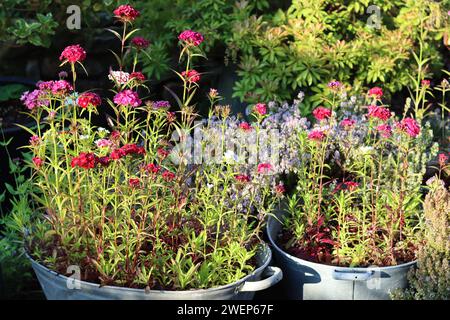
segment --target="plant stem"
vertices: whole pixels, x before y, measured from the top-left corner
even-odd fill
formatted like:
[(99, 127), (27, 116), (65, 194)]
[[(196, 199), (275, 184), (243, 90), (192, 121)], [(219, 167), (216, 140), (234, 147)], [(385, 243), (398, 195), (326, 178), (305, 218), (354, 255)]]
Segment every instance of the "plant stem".
[(123, 32), (121, 42), (121, 53), (120, 66), (120, 71), (123, 71), (124, 57), (124, 53), (125, 41), (126, 35), (127, 23), (125, 22), (123, 22)]

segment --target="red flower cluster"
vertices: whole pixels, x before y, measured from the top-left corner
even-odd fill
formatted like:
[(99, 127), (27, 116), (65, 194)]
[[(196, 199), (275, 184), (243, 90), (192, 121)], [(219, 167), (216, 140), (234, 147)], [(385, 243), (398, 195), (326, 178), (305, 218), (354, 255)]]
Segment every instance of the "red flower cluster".
[(332, 113), (330, 109), (322, 107), (317, 107), (313, 112), (314, 117), (318, 120), (320, 121), (328, 118), (331, 117)]
[(337, 185), (333, 191), (334, 194), (336, 192), (342, 190), (354, 191), (359, 185), (359, 183), (351, 181), (343, 181)]
[(155, 174), (158, 173), (161, 169), (161, 167), (152, 163), (149, 164), (145, 166), (144, 167), (145, 171), (149, 172), (147, 173), (151, 173)]
[(140, 14), (141, 13), (132, 7), (133, 6), (127, 5), (121, 5), (113, 11), (114, 15), (118, 18), (124, 22), (130, 22), (135, 20)]
[(383, 95), (383, 90), (379, 87), (373, 87), (375, 88), (371, 88), (368, 92), (368, 95), (372, 97), (374, 97), (378, 99), (380, 99)]
[(325, 137), (326, 136), (324, 132), (320, 130), (313, 130), (308, 134), (308, 138), (311, 140), (320, 141), (322, 141)]
[(170, 152), (162, 148), (158, 148), (157, 153), (160, 158), (163, 159), (167, 158), (167, 157), (170, 153)]
[(257, 172), (261, 174), (266, 173), (267, 173), (272, 169), (272, 165), (269, 163), (260, 163), (262, 164), (258, 164), (257, 171)]
[(86, 108), (89, 106), (98, 107), (101, 103), (102, 101), (99, 95), (96, 94), (91, 92), (85, 92), (78, 97), (77, 101), (78, 105), (82, 108)]
[(285, 193), (286, 190), (283, 184), (279, 183), (281, 184), (279, 184), (275, 186), (275, 190), (276, 194), (280, 195), (284, 193)]
[(149, 46), (150, 42), (146, 39), (142, 37), (138, 36), (139, 37), (134, 37), (131, 41), (132, 45), (138, 49), (143, 50), (141, 49), (145, 49)]
[(120, 132), (116, 130), (117, 131), (113, 131), (110, 136), (110, 139), (114, 141), (118, 141), (120, 139), (121, 135), (121, 133)]
[(352, 191), (356, 189), (359, 185), (357, 182), (349, 181), (345, 182), (344, 181), (345, 187), (346, 185), (347, 190)]
[(238, 181), (242, 183), (245, 183), (250, 182), (250, 177), (248, 175), (240, 174), (238, 175), (237, 176), (236, 174), (235, 179)]
[(445, 166), (449, 158), (445, 153), (440, 153), (438, 156), (438, 161), (440, 166), (443, 167)]
[(141, 155), (145, 155), (145, 150), (143, 147), (139, 147), (135, 144), (126, 144), (120, 148), (113, 150), (110, 155), (110, 158), (114, 160), (118, 160), (128, 155), (132, 155), (134, 154)]
[(110, 159), (114, 160), (118, 160), (122, 158), (123, 157), (127, 156), (126, 155), (121, 148), (117, 149), (116, 149), (112, 151), (110, 155)]
[(414, 119), (410, 118), (405, 118), (400, 122), (396, 125), (399, 130), (409, 135), (409, 136), (414, 138), (420, 134), (421, 129), (419, 125)]
[(176, 120), (176, 116), (175, 112), (167, 112), (167, 121), (170, 123), (175, 121)]
[(356, 122), (357, 121), (347, 118), (345, 119), (344, 119), (340, 122), (340, 126), (345, 128), (348, 129), (352, 127), (353, 127)]
[(239, 126), (242, 130), (246, 131), (250, 131), (252, 130), (252, 126), (248, 123), (246, 122), (242, 122), (242, 124), (241, 122)]
[(175, 177), (175, 174), (169, 171), (165, 171), (162, 175), (163, 179), (168, 182), (172, 181)]
[[(141, 168), (144, 170), (148, 173), (155, 177), (154, 175), (155, 175), (162, 171), (162, 167), (156, 164), (152, 163), (145, 165)], [(174, 173), (167, 170), (165, 170), (161, 175), (163, 179), (167, 182), (169, 182), (175, 179), (176, 175)]]
[(79, 154), (79, 156), (72, 158), (71, 163), (71, 165), (74, 169), (74, 167), (78, 167), (86, 169), (94, 169), (97, 164), (99, 160), (97, 156), (95, 155), (96, 154), (83, 152)]
[(377, 131), (381, 134), (382, 137), (387, 138), (391, 137), (392, 133), (392, 129), (390, 125), (384, 124), (383, 124), (376, 127)]
[(185, 30), (179, 35), (178, 39), (183, 42), (190, 46), (199, 46), (204, 40), (204, 38), (202, 34), (191, 30)]
[(378, 118), (384, 121), (388, 120), (391, 116), (391, 113), (389, 109), (381, 107), (374, 105), (372, 105), (368, 107), (369, 114), (368, 112), (368, 117), (373, 117)]
[(139, 147), (135, 144), (126, 144), (128, 145), (124, 145), (121, 149), (126, 153), (126, 155), (130, 154), (134, 154), (145, 155), (145, 150), (143, 147)]
[(42, 166), (43, 162), (44, 161), (40, 158), (38, 157), (34, 157), (33, 156), (32, 161), (37, 168), (40, 168)]
[(112, 159), (108, 156), (104, 156), (99, 158), (98, 162), (101, 166), (106, 167), (110, 164), (111, 160)]
[(193, 83), (197, 83), (199, 82), (201, 78), (200, 73), (199, 74), (196, 70), (192, 69), (193, 70), (188, 70), (186, 74), (186, 71), (184, 71), (180, 74), (186, 79), (186, 81)]
[(141, 72), (132, 72), (130, 75), (130, 79), (133, 79), (137, 81), (142, 82), (146, 80), (146, 79), (143, 73)]
[(83, 61), (86, 57), (86, 53), (84, 49), (79, 45), (78, 44), (76, 45), (72, 45), (65, 48), (62, 52), (59, 59), (62, 60), (60, 61), (66, 60), (71, 63), (79, 62)]
[(29, 142), (32, 146), (36, 146), (40, 144), (40, 140), (41, 141), (39, 136), (35, 135), (33, 135), (29, 140)]
[(134, 188), (138, 188), (140, 185), (140, 179), (138, 178), (131, 178), (130, 177), (129, 182), (130, 187)]
[(254, 107), (255, 112), (259, 115), (262, 115), (260, 116), (267, 114), (267, 108), (266, 104), (262, 103), (257, 103)]
[(423, 87), (429, 87), (431, 82), (430, 80), (425, 79), (421, 81), (421, 83)]

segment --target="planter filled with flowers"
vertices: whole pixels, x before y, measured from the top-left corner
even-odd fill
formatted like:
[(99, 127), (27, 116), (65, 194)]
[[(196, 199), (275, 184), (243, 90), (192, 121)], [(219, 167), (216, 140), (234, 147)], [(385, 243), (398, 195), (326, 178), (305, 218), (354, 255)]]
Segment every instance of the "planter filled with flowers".
[(385, 105), (380, 105), (382, 93), (380, 87), (369, 90), (362, 107), (358, 107), (355, 99), (341, 103), (337, 103), (344, 90), (340, 82), (333, 82), (329, 84), (331, 95), (329, 104), (338, 110), (320, 107), (313, 112), (317, 122), (308, 130), (299, 130), (296, 142), (298, 150), (299, 163), (295, 171), (298, 183), (295, 190), (286, 202), (284, 210), (280, 211), (277, 218), (270, 218), (268, 225), (268, 235), (274, 249), (276, 260), (284, 273), (286, 295), (293, 299), (389, 299), (389, 295), (395, 288), (405, 288), (407, 284), (407, 273), (415, 264), (417, 247), (421, 241), (421, 231), (424, 226), (422, 204), (423, 194), (422, 179), (428, 162), (437, 152), (437, 146), (431, 146), (431, 133), (428, 127), (422, 127), (412, 118), (406, 116), (396, 117)]
[[(199, 47), (204, 38), (199, 34), (188, 30), (179, 35), (182, 50), (179, 59), (187, 64), (178, 74), (183, 85), (183, 96), (177, 99), (180, 111), (171, 113), (168, 101), (142, 101), (142, 93), (146, 91), (145, 79), (133, 63), (131, 73), (125, 72), (127, 60), (140, 53), (141, 38), (131, 38), (136, 30), (126, 31), (139, 12), (128, 6), (119, 6), (113, 13), (123, 25), (123, 34), (112, 31), (121, 40), (122, 50), (116, 56), (120, 69), (109, 73), (114, 86), (113, 99), (103, 99), (94, 92), (76, 93), (76, 75), (87, 54), (79, 44), (66, 48), (61, 55), (62, 64), (70, 66), (73, 82), (62, 80), (39, 83), (39, 102), (31, 112), (38, 125), (30, 141), (34, 188), (33, 197), (38, 205), (35, 214), (19, 225), (26, 226), (24, 238), (26, 250), (46, 296), (50, 299), (217, 299), (250, 298), (254, 291), (266, 289), (281, 279), (281, 269), (268, 266), (272, 251), (261, 241), (261, 232), (266, 216), (274, 210), (283, 190), (276, 177), (268, 173), (271, 165), (262, 163), (244, 166), (227, 156), (225, 161), (194, 162), (186, 151), (199, 120), (191, 101), (197, 89), (200, 76), (192, 67), (194, 59), (203, 55)], [(233, 122), (243, 134), (252, 129), (229, 115), (229, 108), (217, 105), (220, 98), (215, 90), (210, 90), (211, 112), (209, 118), (200, 122), (203, 132), (222, 131)], [(116, 113), (108, 129), (95, 127), (90, 123), (91, 115), (97, 112), (105, 100)], [(225, 150), (225, 135), (215, 135), (222, 138), (222, 147), (217, 154)], [(199, 145), (201, 151), (210, 147), (206, 141)], [(259, 124), (265, 112), (259, 111)]]

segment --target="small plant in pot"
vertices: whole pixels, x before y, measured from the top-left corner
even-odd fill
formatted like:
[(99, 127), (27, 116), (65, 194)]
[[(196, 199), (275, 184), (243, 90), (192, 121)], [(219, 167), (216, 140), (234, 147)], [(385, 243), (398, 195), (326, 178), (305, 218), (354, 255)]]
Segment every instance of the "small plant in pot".
[[(279, 212), (278, 219), (270, 219), (268, 225), (269, 238), (274, 247), (276, 259), (285, 274), (285, 283), (288, 296), (295, 299), (388, 299), (390, 290), (407, 286), (407, 272), (415, 264), (417, 248), (421, 240), (421, 231), (424, 227), (422, 203), (424, 189), (422, 179), (427, 163), (437, 152), (437, 145), (432, 145), (429, 123), (422, 127), (412, 118), (407, 116), (408, 108), (402, 117), (396, 117), (387, 106), (381, 104), (382, 90), (378, 88), (371, 89), (366, 96), (363, 106), (355, 108), (355, 99), (339, 104), (338, 98), (342, 95), (343, 87), (339, 82), (331, 82), (330, 108), (318, 107), (313, 113), (317, 122), (308, 130), (299, 130), (297, 140), (298, 155), (300, 164), (295, 170), (298, 180), (296, 189), (288, 199), (284, 210)], [(361, 114), (349, 113), (345, 106), (355, 109), (364, 110)]]
[[(32, 110), (39, 126), (29, 142), (33, 157), (28, 165), (33, 168), (34, 198), (40, 209), (30, 217), (23, 238), (25, 247), (44, 292), (49, 299), (217, 299), (250, 298), (252, 292), (267, 288), (281, 279), (281, 269), (269, 266), (271, 251), (260, 239), (265, 218), (275, 207), (282, 194), (274, 185), (277, 178), (269, 173), (270, 165), (255, 164), (246, 167), (234, 160), (202, 162), (191, 161), (187, 147), (192, 138), (197, 116), (191, 102), (201, 76), (193, 68), (193, 60), (203, 56), (200, 47), (204, 37), (188, 29), (179, 36), (181, 47), (180, 61), (187, 62), (184, 71), (178, 74), (183, 85), (183, 96), (178, 99), (180, 111), (171, 113), (168, 101), (142, 101), (137, 92), (146, 82), (133, 62), (132, 73), (125, 72), (126, 54), (139, 54), (144, 39), (130, 39), (136, 30), (126, 31), (139, 12), (126, 4), (113, 12), (124, 28), (122, 35), (113, 31), (121, 41), (122, 51), (116, 55), (120, 70), (109, 73), (114, 86), (114, 98), (106, 101), (116, 112), (110, 130), (94, 127), (89, 120), (102, 101), (95, 92), (75, 93), (76, 73), (87, 54), (79, 45), (67, 47), (60, 56), (64, 64), (70, 64), (73, 82), (61, 81), (41, 83), (39, 98), (47, 102)], [(225, 129), (230, 118), (229, 108), (217, 106), (218, 93), (212, 90), (209, 96), (213, 110), (210, 115), (219, 129)], [(206, 121), (205, 132), (209, 129), (211, 121)], [(208, 147), (203, 142), (199, 149)], [(222, 148), (226, 137), (222, 135)]]

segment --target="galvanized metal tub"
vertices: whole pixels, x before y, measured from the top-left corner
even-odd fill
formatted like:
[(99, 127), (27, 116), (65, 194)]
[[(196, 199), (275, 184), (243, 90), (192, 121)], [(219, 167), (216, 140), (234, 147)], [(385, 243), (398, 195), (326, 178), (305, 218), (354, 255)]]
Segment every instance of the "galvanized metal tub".
[(282, 288), (289, 299), (312, 300), (385, 300), (390, 299), (390, 292), (395, 289), (400, 288), (405, 288), (407, 285), (407, 277), (408, 271), (417, 264), (415, 261), (396, 266), (359, 268), (341, 267), (333, 266), (310, 262), (290, 255), (284, 251), (277, 245), (276, 240), (281, 229), (282, 225), (278, 219), (282, 217), (285, 213), (281, 211), (277, 214), (277, 218), (270, 217), (267, 226), (267, 234), (274, 251), (274, 258), (276, 263), (283, 271), (283, 280), (281, 284)]
[(257, 255), (257, 262), (258, 268), (251, 274), (236, 282), (226, 285), (209, 289), (188, 290), (182, 291), (148, 290), (109, 286), (104, 286), (100, 287), (99, 284), (91, 283), (74, 279), (57, 273), (49, 269), (35, 261), (29, 256), (33, 267), (44, 293), (47, 299), (52, 300), (249, 300), (253, 299), (255, 291), (263, 290), (268, 288), (279, 282), (282, 278), (282, 271), (276, 267), (269, 266), (272, 256), (270, 248), (265, 244), (263, 248)]

